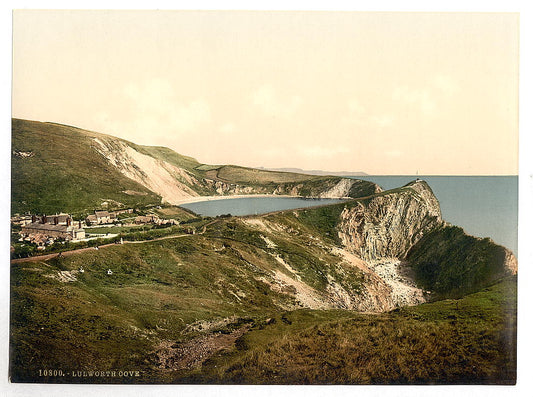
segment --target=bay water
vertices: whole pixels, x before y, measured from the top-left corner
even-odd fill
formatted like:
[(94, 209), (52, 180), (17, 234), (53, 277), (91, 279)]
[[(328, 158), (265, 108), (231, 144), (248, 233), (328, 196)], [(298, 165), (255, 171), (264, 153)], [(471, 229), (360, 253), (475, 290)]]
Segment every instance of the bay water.
[(289, 209), (304, 208), (342, 202), (344, 200), (336, 199), (324, 199), (289, 197), (240, 197), (238, 198), (230, 198), (189, 203), (180, 205), (180, 206), (203, 216), (217, 216), (229, 214), (236, 216), (254, 215)]

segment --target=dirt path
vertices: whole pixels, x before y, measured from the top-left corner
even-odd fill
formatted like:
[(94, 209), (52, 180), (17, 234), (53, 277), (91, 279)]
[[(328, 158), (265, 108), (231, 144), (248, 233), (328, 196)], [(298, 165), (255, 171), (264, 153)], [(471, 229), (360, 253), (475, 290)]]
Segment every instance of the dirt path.
[[(41, 255), (23, 258), (12, 259), (11, 262), (12, 264), (17, 263), (30, 262), (34, 262), (45, 261), (59, 256), (59, 253), (50, 253), (52, 254)], [(86, 251), (95, 250), (95, 247), (89, 247), (68, 251), (62, 252), (60, 256), (64, 257), (69, 256)], [(116, 245), (114, 242), (109, 244), (99, 245), (99, 249), (107, 247)]]
[[(63, 251), (60, 256), (59, 253), (54, 253), (23, 258), (12, 259), (10, 262), (13, 264), (15, 263), (32, 262), (45, 261), (57, 257), (65, 257), (88, 251), (95, 250), (95, 247), (88, 247), (67, 251)], [(189, 234), (182, 234), (178, 235), (173, 235), (156, 238), (150, 240), (130, 241), (124, 241), (123, 244), (138, 244), (150, 242), (183, 237), (190, 236)], [(112, 243), (100, 245), (99, 244), (98, 249), (102, 249), (111, 246), (121, 245), (120, 244)]]
[(163, 343), (156, 352), (159, 361), (158, 368), (168, 370), (188, 370), (198, 368), (207, 360), (219, 352), (224, 350), (228, 350), (233, 347), (236, 340), (249, 330), (250, 326), (246, 325), (228, 334), (214, 334), (197, 338), (182, 344), (175, 344), (168, 341)]

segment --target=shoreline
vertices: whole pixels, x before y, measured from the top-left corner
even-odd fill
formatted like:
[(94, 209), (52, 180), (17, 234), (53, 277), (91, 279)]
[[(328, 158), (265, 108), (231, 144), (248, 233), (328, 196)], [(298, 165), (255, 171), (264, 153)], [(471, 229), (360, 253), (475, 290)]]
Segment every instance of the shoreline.
[(256, 197), (263, 198), (273, 198), (277, 197), (282, 198), (288, 198), (311, 199), (324, 199), (328, 198), (341, 199), (345, 199), (345, 197), (314, 197), (302, 196), (288, 195), (266, 194), (245, 194), (241, 195), (234, 195), (206, 196), (194, 196), (182, 199), (177, 200), (170, 204), (174, 206), (179, 206), (185, 204), (200, 202), (221, 200), (243, 198), (252, 198)]

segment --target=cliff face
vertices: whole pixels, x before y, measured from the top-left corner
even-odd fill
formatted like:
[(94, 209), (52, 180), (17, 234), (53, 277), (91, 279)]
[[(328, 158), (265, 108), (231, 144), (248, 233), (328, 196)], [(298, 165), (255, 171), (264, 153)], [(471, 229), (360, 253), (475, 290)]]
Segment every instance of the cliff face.
[(416, 181), (394, 192), (382, 195), (378, 195), (365, 201), (360, 201), (354, 206), (345, 208), (341, 215), (338, 230), (339, 237), (346, 248), (367, 261), (375, 261), (384, 258), (390, 258), (403, 259), (411, 247), (418, 242), (425, 233), (442, 224), (441, 214), (439, 204), (426, 182)]
[(319, 178), (307, 175), (274, 173), (237, 167), (231, 169), (240, 171), (234, 176), (238, 179), (233, 181), (217, 175), (216, 168), (206, 172), (195, 169), (190, 170), (176, 165), (156, 156), (140, 152), (126, 142), (112, 137), (92, 137), (94, 150), (123, 175), (159, 195), (163, 201), (172, 204), (179, 204), (182, 199), (202, 195), (223, 195), (268, 194), (327, 198), (354, 197), (359, 197), (376, 193), (382, 191), (378, 186), (370, 182), (337, 177), (323, 177)]
[(184, 169), (171, 164), (148, 155), (140, 153), (124, 142), (119, 140), (102, 140), (94, 138), (94, 147), (97, 152), (106, 158), (107, 161), (127, 178), (131, 179), (157, 194), (161, 197), (163, 202), (167, 202), (171, 204), (177, 203), (181, 199), (199, 195), (191, 187), (198, 182), (195, 177)]

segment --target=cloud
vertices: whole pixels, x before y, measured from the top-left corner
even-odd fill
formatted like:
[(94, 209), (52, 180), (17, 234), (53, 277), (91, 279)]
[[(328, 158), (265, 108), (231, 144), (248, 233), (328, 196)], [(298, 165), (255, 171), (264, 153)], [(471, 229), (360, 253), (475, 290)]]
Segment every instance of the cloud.
[(381, 128), (388, 127), (392, 126), (394, 124), (395, 118), (394, 116), (385, 114), (381, 114), (383, 115), (372, 116), (371, 119), (374, 124)]
[(204, 133), (212, 120), (210, 104), (202, 98), (192, 98), (185, 100), (178, 98), (176, 88), (168, 80), (153, 78), (127, 84), (109, 92), (111, 106), (96, 112), (93, 118), (96, 124), (97, 130), (128, 139), (140, 144), (162, 144), (171, 145), (183, 134), (198, 137)]
[(175, 89), (168, 81), (161, 79), (154, 78), (137, 83), (131, 83), (125, 86), (123, 91), (123, 95), (136, 110), (134, 117), (138, 125), (150, 126), (154, 124), (159, 126), (159, 128), (166, 128), (170, 127), (179, 132), (192, 132), (201, 125), (209, 122), (211, 118), (211, 112), (209, 104), (204, 99), (194, 99), (187, 103), (182, 103), (177, 99)]
[(251, 98), (253, 105), (262, 111), (266, 116), (275, 117), (287, 118), (293, 115), (301, 106), (303, 102), (302, 98), (300, 96), (296, 95), (285, 97), (280, 96), (271, 85), (263, 85), (254, 92), (252, 93)]
[(375, 129), (375, 127), (384, 128), (393, 126), (396, 119), (394, 115), (382, 112), (375, 112), (364, 105), (357, 99), (352, 98), (347, 102), (348, 112), (340, 119), (345, 123), (352, 125), (358, 125), (356, 126)]
[(177, 130), (185, 132), (193, 132), (198, 127), (209, 122), (211, 118), (211, 112), (209, 104), (205, 100), (199, 99), (201, 100), (195, 100), (186, 105), (176, 104), (173, 109), (173, 113), (171, 117), (172, 121), (171, 125), (173, 125)]
[(437, 107), (436, 102), (429, 89), (425, 88), (414, 88), (406, 86), (400, 86), (393, 89), (392, 98), (396, 101), (418, 110), (422, 113), (429, 116), (435, 114)]
[(354, 115), (362, 115), (366, 113), (366, 107), (360, 103), (360, 101), (356, 99), (352, 99), (348, 101), (348, 108), (350, 113)]
[(430, 79), (428, 84), (424, 87), (398, 86), (393, 90), (392, 95), (393, 100), (410, 108), (418, 111), (425, 116), (435, 116), (450, 100), (454, 96), (460, 91), (460, 87), (458, 83), (449, 76), (441, 74), (437, 74)]
[(396, 158), (396, 159), (401, 157), (405, 154), (400, 150), (390, 150), (385, 152), (385, 155), (388, 157)]

